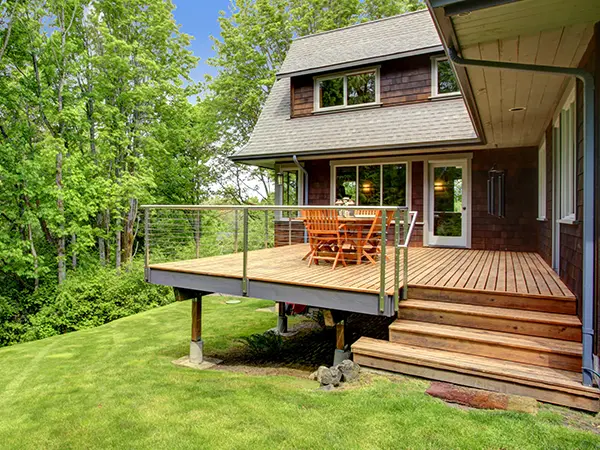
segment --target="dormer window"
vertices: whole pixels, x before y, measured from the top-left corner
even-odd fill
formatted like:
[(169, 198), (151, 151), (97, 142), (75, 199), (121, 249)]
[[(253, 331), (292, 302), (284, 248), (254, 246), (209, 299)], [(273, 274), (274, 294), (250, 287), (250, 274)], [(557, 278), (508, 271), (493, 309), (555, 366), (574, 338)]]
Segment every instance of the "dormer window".
[(343, 73), (315, 78), (315, 100), (314, 111), (325, 111), (355, 107), (362, 106), (375, 105), (379, 103), (379, 68), (371, 68), (365, 70)]
[(444, 96), (459, 95), (460, 91), (458, 83), (448, 58), (440, 56), (440, 57), (432, 57), (432, 96), (435, 97)]

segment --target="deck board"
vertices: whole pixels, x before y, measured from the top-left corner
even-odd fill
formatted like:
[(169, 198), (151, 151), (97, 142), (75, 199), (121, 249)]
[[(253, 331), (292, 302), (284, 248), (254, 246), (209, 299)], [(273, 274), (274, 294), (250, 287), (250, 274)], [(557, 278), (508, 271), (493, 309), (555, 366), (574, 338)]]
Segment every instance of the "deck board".
[[(414, 286), (426, 286), (494, 292), (503, 292), (561, 298), (574, 298), (573, 294), (538, 254), (531, 253), (440, 248), (410, 248), (408, 284)], [(248, 255), (248, 279), (253, 280), (349, 291), (378, 293), (380, 289), (380, 264), (363, 263), (359, 265), (349, 261), (346, 267), (340, 265), (333, 271), (330, 263), (309, 266), (302, 258), (309, 251), (306, 244), (295, 245), (251, 251)], [(152, 269), (241, 279), (243, 271), (242, 252), (233, 254), (183, 261), (151, 264)], [(386, 292), (391, 295), (394, 290), (394, 251), (391, 247), (386, 250), (389, 259), (386, 265)], [(401, 260), (400, 281), (402, 285), (403, 270)]]

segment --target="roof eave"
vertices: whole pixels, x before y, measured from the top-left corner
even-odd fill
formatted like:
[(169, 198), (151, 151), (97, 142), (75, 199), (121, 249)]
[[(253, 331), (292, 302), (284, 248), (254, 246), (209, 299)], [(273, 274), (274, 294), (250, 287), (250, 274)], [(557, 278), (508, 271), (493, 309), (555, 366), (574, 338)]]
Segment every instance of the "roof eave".
[[(445, 13), (444, 4), (453, 4), (453, 5), (470, 3), (469, 1), (453, 0), (425, 0), (435, 26), (441, 39), (443, 51), (448, 54), (448, 47), (460, 48), (450, 17)], [(451, 62), (457, 77), (458, 82), (466, 104), (467, 110), (473, 124), (476, 133), (482, 144), (486, 144), (487, 142), (477, 105), (475, 100), (475, 96), (465, 67), (458, 66)], [(511, 1), (509, 0), (497, 0), (500, 1)]]
[(451, 140), (421, 143), (394, 144), (383, 146), (353, 147), (349, 147), (341, 149), (319, 149), (307, 151), (272, 153), (266, 154), (244, 155), (239, 153), (230, 157), (231, 161), (247, 164), (254, 164), (254, 161), (263, 161), (290, 158), (294, 156), (307, 156), (341, 154), (369, 151), (412, 149), (439, 147), (446, 147), (464, 145), (481, 145), (481, 140), (478, 138), (471, 138), (467, 139)]
[(298, 71), (284, 72), (280, 72), (276, 74), (277, 79), (280, 79), (294, 76), (313, 75), (321, 73), (347, 69), (353, 67), (377, 63), (397, 59), (399, 59), (444, 51), (444, 47), (441, 45), (436, 45), (434, 46), (430, 46), (405, 52), (400, 52), (371, 58), (361, 59), (338, 64), (317, 67)]

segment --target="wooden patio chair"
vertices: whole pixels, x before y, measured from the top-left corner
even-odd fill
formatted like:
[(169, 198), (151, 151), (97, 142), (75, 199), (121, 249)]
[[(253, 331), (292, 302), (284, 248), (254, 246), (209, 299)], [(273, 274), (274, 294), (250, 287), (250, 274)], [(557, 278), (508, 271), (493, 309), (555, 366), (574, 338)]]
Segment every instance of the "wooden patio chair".
[[(332, 260), (334, 270), (339, 260), (346, 267), (346, 262), (344, 258), (343, 247), (347, 237), (344, 225), (340, 225), (337, 210), (302, 210), (302, 216), (308, 235), (310, 248), (309, 259), (309, 267), (314, 261), (317, 265), (319, 260)], [(327, 250), (332, 253), (335, 252), (335, 257), (331, 256), (319, 255), (319, 253)]]
[(356, 217), (375, 217), (377, 213), (377, 209), (362, 209), (360, 210), (355, 210), (354, 215)]
[[(376, 263), (374, 256), (381, 253), (382, 239), (383, 241), (383, 245), (386, 245), (387, 236), (382, 236), (381, 228), (382, 228), (382, 210), (376, 210), (373, 220), (368, 232), (357, 246), (357, 261), (361, 260), (364, 255), (372, 263)], [(395, 211), (386, 211), (386, 219), (385, 228), (386, 232), (390, 225)]]

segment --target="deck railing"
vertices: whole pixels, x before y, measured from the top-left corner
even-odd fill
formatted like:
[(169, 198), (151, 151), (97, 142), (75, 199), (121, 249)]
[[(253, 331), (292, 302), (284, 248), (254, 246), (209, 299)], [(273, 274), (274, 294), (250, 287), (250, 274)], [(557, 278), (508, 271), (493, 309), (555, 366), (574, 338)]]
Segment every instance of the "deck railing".
[[(309, 238), (301, 218), (303, 210), (336, 210), (341, 222), (349, 224), (345, 229), (345, 242), (353, 247), (365, 237), (360, 235), (370, 228), (369, 214), (379, 210), (383, 219), (392, 214), (393, 221), (381, 220), (377, 224), (379, 237), (384, 236), (387, 245), (381, 245), (378, 253), (371, 255), (379, 266), (379, 303), (382, 314), (391, 283), (388, 263), (393, 265), (393, 295), (396, 308), (400, 299), (400, 290), (406, 299), (408, 288), (408, 249), (418, 213), (403, 207), (333, 206), (289, 206), (185, 205), (144, 205), (145, 265), (147, 269), (151, 264), (189, 260), (201, 260), (206, 257), (238, 253), (242, 253), (241, 270), (242, 293), (248, 294), (248, 277), (252, 276), (249, 259), (263, 253), (251, 253), (256, 250), (307, 243)], [(366, 270), (373, 271), (373, 263), (362, 260)], [(363, 229), (356, 225), (357, 220), (351, 217), (362, 217)], [(391, 249), (394, 255), (388, 259), (388, 253)], [(348, 266), (357, 264), (347, 261)]]

